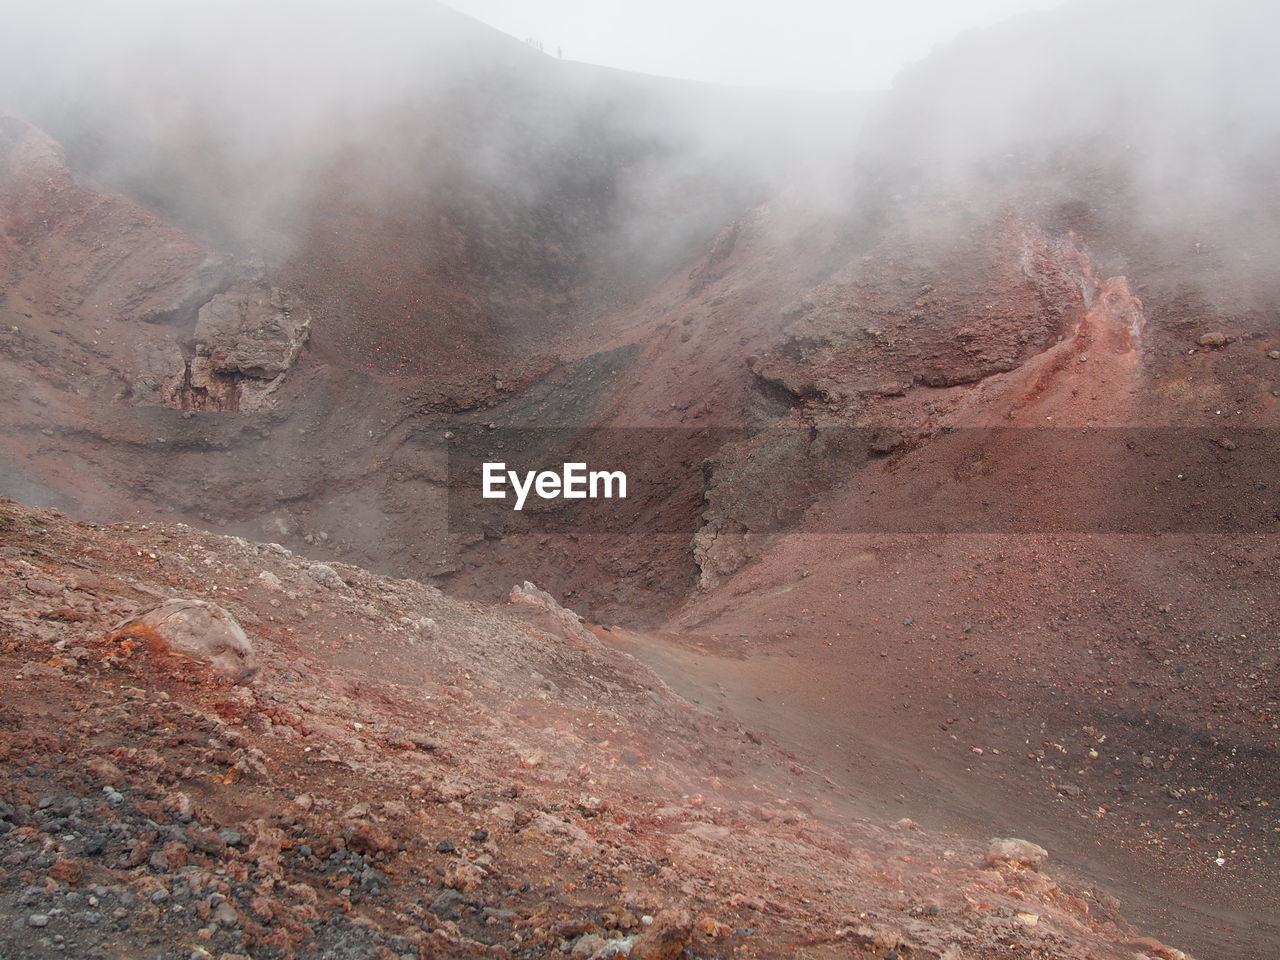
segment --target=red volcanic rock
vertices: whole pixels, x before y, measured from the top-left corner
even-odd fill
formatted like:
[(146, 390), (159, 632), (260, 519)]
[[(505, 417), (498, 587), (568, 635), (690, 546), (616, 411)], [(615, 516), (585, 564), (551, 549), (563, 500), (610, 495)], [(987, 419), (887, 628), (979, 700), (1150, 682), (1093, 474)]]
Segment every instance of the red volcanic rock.
[(693, 936), (694, 919), (691, 913), (683, 908), (668, 908), (659, 912), (643, 935), (633, 946), (630, 956), (636, 960), (674, 960), (681, 955)]

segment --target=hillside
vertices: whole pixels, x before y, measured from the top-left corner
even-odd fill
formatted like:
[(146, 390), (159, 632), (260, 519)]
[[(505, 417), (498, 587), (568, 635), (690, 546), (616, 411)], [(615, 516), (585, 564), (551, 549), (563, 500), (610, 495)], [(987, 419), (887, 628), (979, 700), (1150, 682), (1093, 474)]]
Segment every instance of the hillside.
[[(500, 609), (458, 602), (423, 584), (305, 560), (285, 549), (158, 524), (90, 526), (5, 501), (0, 505), (3, 648), (0, 750), (9, 771), (0, 798), (0, 911), (8, 918), (0, 942), (10, 955), (335, 957), (608, 956), (623, 944), (632, 957), (729, 956), (847, 956), (850, 950), (919, 957), (1130, 957), (1137, 948), (1165, 958), (1181, 955), (1125, 931), (1105, 893), (1055, 884), (1037, 859), (988, 858), (985, 846), (899, 823), (850, 818), (818, 800), (826, 781), (750, 729), (691, 706), (626, 653), (527, 585)], [(253, 644), (249, 683), (120, 624), (174, 596), (217, 603), (237, 618)]]
[[(157, 740), (119, 782), (79, 770), (65, 786), (93, 830), (116, 821), (82, 799), (107, 784), (138, 806), (180, 788), (214, 825), (330, 851), (355, 820), (396, 838), (396, 871), (362, 912), (341, 907), (327, 853), (277, 868), (228, 852), (235, 910), (302, 883), (325, 933), (258, 918), (216, 935), (211, 953), (481, 951), (553, 956), (596, 928), (631, 935), (628, 916), (692, 910), (691, 956), (846, 956), (869, 926), (892, 928), (870, 952), (942, 957), (1175, 955), (1130, 940), (1121, 919), (1210, 960), (1275, 954), (1280, 705), (1275, 666), (1280, 368), (1280, 220), (1271, 14), (1250, 3), (1073, 3), (956, 39), (871, 96), (772, 94), (644, 77), (553, 59), (443, 8), (389, 4), (354, 27), (333, 10), (281, 4), (244, 31), (230, 13), (166, 14), (128, 36), (94, 14), (73, 27), (29, 12), (0, 48), (0, 493), (6, 494), (7, 619), (14, 684), (11, 770), (100, 728), (103, 756), (129, 749), (121, 669), (160, 731), (188, 716), (227, 753), (262, 749), (288, 776), (265, 775), (246, 760), (198, 797), (172, 779), (195, 764), (191, 741)], [(107, 637), (129, 613), (168, 596), (212, 597), (215, 586), (260, 652), (260, 675), (235, 689), (146, 652), (113, 664)], [(630, 472), (628, 500), (512, 511), (478, 501), (478, 462), (531, 466), (577, 459)], [(15, 781), (15, 843), (39, 836), (52, 774), (37, 763)], [(981, 868), (989, 838), (1013, 835), (1049, 848), (1051, 875)], [(122, 858), (83, 865), (105, 885), (175, 884), (175, 872)], [(450, 866), (480, 884), (428, 916), (408, 906)], [(528, 580), (552, 606), (530, 622), (507, 597)], [(551, 831), (550, 854), (516, 836), (536, 820)], [(447, 750), (405, 746), (435, 720)], [(437, 803), (433, 784), (453, 777), (473, 791)], [(44, 879), (23, 866), (7, 910)], [(142, 944), (121, 927), (102, 955)], [(157, 905), (136, 936), (162, 936)], [(286, 791), (332, 801), (298, 811)], [(85, 565), (104, 592), (74, 586)]]

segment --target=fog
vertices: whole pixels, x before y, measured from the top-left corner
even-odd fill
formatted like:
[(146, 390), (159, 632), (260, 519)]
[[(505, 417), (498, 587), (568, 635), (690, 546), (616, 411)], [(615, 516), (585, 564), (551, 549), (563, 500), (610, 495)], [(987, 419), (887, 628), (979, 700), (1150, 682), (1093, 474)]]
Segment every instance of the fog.
[[(773, 93), (654, 78), (559, 60), (440, 5), (394, 0), (359, 5), (328, 2), (177, 4), (124, 0), (9, 5), (0, 50), (0, 104), (45, 128), (66, 146), (73, 165), (150, 203), (214, 244), (284, 263), (335, 198), (424, 225), (443, 215), (470, 237), (535, 235), (569, 257), (565, 284), (601, 276), (646, 284), (679, 264), (728, 222), (769, 197), (800, 191), (811, 214), (843, 216), (913, 190), (949, 188), (975, 207), (1009, 202), (1017, 177), (1055, 202), (1099, 204), (1098, 176), (1124, 195), (1126, 214), (1155, 229), (1180, 228), (1186, 221), (1243, 218), (1238, 230), (1261, 243), (1273, 226), (1280, 67), (1268, 47), (1280, 22), (1275, 6), (1260, 2), (1076, 2), (963, 35), (902, 72), (889, 92), (879, 95)], [(831, 5), (832, 24), (847, 24), (848, 10)], [(727, 54), (709, 46), (709, 62)]]
[(675, 0), (651, 0), (643, 5), (617, 0), (448, 0), (448, 5), (518, 38), (529, 38), (565, 58), (639, 72), (729, 85), (811, 91), (865, 91), (886, 89), (905, 65), (925, 58), (934, 47), (966, 31), (988, 27), (1023, 12), (1060, 6), (1063, 0), (899, 0), (891, 4), (866, 0), (789, 0), (701, 0), (692, 4)]
[[(680, 85), (559, 61), (437, 4), (385, 0), (362, 5), (284, 1), (264, 5), (241, 0), (204, 6), (123, 0), (77, 3), (64, 1), (13, 9), (0, 44), (0, 104), (45, 128), (65, 145), (74, 164), (126, 189), (221, 243), (287, 258), (320, 194), (332, 195), (335, 184), (350, 198), (386, 207), (483, 193), (487, 205), (526, 207), (547, 200), (572, 205), (604, 179), (609, 210), (577, 211), (614, 229), (650, 205), (681, 208), (693, 182), (721, 221), (729, 212), (712, 203), (721, 185), (739, 206), (783, 155), (796, 156), (817, 127), (798, 118), (815, 107), (779, 95), (739, 93), (706, 85)], [(822, 131), (823, 141), (843, 140), (852, 123)], [(715, 167), (718, 188), (699, 182)], [(662, 241), (652, 230), (641, 230), (649, 244)], [(669, 231), (679, 241), (686, 233), (678, 222)]]
[(1152, 183), (1175, 189), (1226, 186), (1224, 175), (1242, 162), (1274, 153), (1280, 117), (1273, 104), (1280, 89), (1280, 65), (1269, 50), (1269, 38), (1280, 23), (1280, 12), (1271, 4), (1238, 0), (1216, 3), (1186, 0), (1116, 3), (1082, 0), (1040, 17), (1034, 30), (1018, 20), (965, 38), (906, 71), (897, 82), (893, 107), (879, 127), (897, 156), (948, 170), (1011, 150), (1058, 148), (1105, 135), (1134, 156), (1133, 162)]

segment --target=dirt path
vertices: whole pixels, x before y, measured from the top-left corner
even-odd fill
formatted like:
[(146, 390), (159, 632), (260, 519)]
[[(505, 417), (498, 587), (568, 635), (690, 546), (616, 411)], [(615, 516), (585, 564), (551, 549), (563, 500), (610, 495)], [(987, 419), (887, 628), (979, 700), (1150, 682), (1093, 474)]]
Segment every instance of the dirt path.
[[(1049, 849), (1063, 876), (1085, 885), (1097, 884), (1119, 898), (1134, 921), (1166, 939), (1186, 944), (1201, 958), (1272, 957), (1280, 946), (1280, 927), (1267, 918), (1274, 902), (1268, 862), (1232, 866), (1230, 879), (1197, 849), (1144, 844), (1135, 822), (1153, 811), (1136, 809), (1112, 818), (1096, 817), (1051, 789), (1033, 766), (1002, 753), (978, 755), (949, 748), (925, 704), (891, 699), (864, 661), (830, 655), (753, 649), (746, 642), (730, 649), (718, 639), (614, 630), (602, 635), (649, 666), (681, 694), (772, 739), (831, 784), (820, 796), (807, 798), (818, 814), (837, 821), (851, 816), (890, 821), (907, 816), (931, 832), (1027, 836)], [(921, 687), (922, 700), (947, 699)], [(914, 672), (895, 661), (905, 675)]]

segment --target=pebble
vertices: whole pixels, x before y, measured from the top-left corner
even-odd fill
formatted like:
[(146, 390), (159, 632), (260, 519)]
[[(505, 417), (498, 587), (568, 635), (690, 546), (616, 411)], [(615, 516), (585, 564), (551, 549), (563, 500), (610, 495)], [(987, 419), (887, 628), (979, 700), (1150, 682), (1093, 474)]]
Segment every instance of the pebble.
[(36, 928), (42, 928), (47, 926), (50, 922), (50, 916), (46, 914), (31, 914), (27, 920), (28, 926)]

